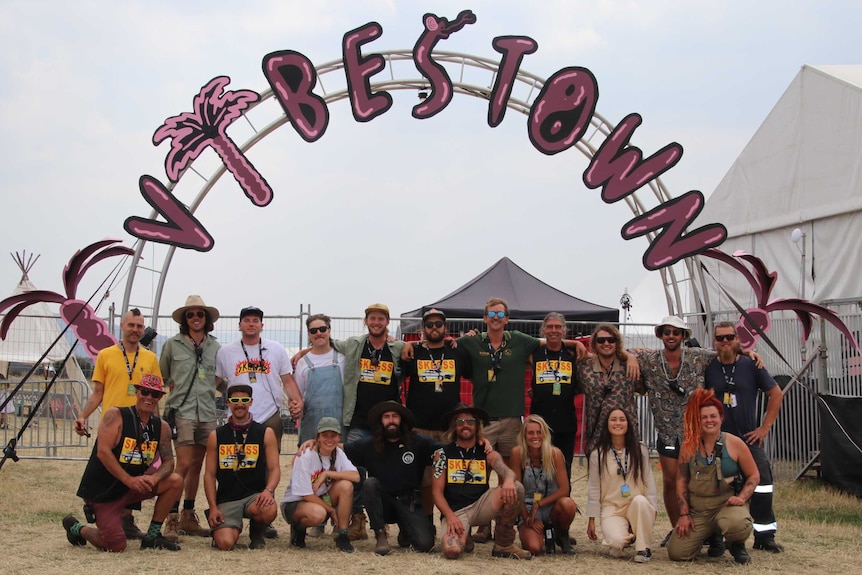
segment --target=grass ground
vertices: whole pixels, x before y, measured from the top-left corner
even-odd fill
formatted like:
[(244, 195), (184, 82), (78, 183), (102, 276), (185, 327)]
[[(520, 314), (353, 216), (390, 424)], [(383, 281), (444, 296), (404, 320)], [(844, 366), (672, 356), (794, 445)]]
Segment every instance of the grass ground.
[[(600, 553), (599, 545), (586, 539), (586, 518), (578, 515), (570, 531), (578, 540), (577, 557), (538, 557), (529, 562), (490, 558), (491, 544), (477, 545), (475, 552), (457, 561), (446, 561), (439, 553), (419, 554), (399, 549), (384, 558), (374, 554), (372, 540), (357, 542), (356, 554), (338, 553), (329, 538), (308, 539), (308, 549), (302, 550), (289, 547), (287, 525), (279, 518), (276, 523), (281, 535), (262, 551), (239, 550), (227, 553), (214, 551), (206, 538), (181, 537), (182, 552), (141, 551), (135, 542), (125, 554), (103, 554), (91, 547), (74, 549), (66, 540), (60, 521), (68, 512), (82, 518), (81, 501), (74, 495), (84, 467), (83, 462), (23, 459), (17, 463), (8, 461), (0, 472), (0, 540), (3, 546), (2, 573), (8, 574), (126, 573), (130, 574), (191, 573), (202, 575), (228, 572), (234, 575), (280, 573), (331, 573), (370, 574), (385, 570), (392, 573), (528, 573), (532, 575), (556, 574), (561, 571), (599, 575), (627, 572), (658, 573), (722, 573), (739, 569), (752, 574), (826, 574), (858, 572), (858, 561), (862, 554), (862, 500), (835, 492), (814, 481), (777, 484), (775, 509), (780, 522), (779, 540), (788, 550), (779, 556), (752, 550), (753, 563), (745, 567), (737, 567), (728, 553), (721, 559), (698, 558), (696, 566), (669, 562), (665, 550), (656, 547), (651, 564), (639, 565), (624, 559), (610, 559)], [(573, 495), (581, 505), (586, 501), (585, 467), (574, 466)], [(656, 540), (660, 540), (670, 527), (662, 511), (657, 521)], [(146, 502), (137, 522), (144, 528), (153, 509)], [(283, 478), (289, 477), (291, 458), (283, 457)], [(201, 490), (198, 506), (200, 516), (206, 503)], [(391, 527), (393, 545), (397, 527)], [(279, 496), (288, 480), (283, 479)]]

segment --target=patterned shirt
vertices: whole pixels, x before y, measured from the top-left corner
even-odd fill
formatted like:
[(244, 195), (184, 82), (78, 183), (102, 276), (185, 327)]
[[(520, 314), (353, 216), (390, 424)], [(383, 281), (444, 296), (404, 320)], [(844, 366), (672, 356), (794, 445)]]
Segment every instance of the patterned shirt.
[[(674, 377), (662, 350), (649, 350), (639, 354), (639, 364), (643, 380), (648, 389), (649, 401), (657, 432), (659, 445), (666, 446), (682, 445), (684, 431), (684, 414), (687, 401), (695, 389), (704, 387), (704, 378), (706, 367), (717, 355), (714, 350), (682, 347), (679, 373)], [(676, 392), (677, 387), (683, 394)]]
[(603, 369), (597, 356), (577, 363), (578, 376), (583, 386), (585, 395), (584, 409), (586, 420), (585, 429), (586, 453), (592, 452), (596, 447), (601, 431), (601, 425), (613, 409), (621, 409), (626, 413), (634, 432), (638, 437), (638, 411), (634, 393), (647, 393), (641, 382), (633, 383), (626, 376), (626, 365), (617, 358), (612, 365), (609, 374)]

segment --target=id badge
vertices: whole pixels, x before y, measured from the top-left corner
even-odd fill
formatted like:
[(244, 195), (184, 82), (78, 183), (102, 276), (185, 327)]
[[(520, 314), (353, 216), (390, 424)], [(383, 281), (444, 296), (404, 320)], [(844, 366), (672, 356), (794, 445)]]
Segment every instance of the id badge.
[(322, 494), (321, 498), (326, 504), (331, 506), (332, 505), (332, 501), (331, 497), (329, 493), (327, 493), (323, 495)]
[(730, 392), (725, 392), (723, 398), (723, 403), (726, 407), (731, 405), (731, 396)]
[(631, 491), (630, 486), (626, 483), (621, 486), (621, 493), (622, 497), (627, 498), (631, 496)]
[(542, 499), (544, 495), (540, 492), (535, 492), (533, 496), (533, 505), (537, 505)]
[(249, 383), (256, 383), (256, 375), (253, 373), (249, 373), (248, 377), (249, 381)]
[(443, 391), (443, 380), (438, 378), (434, 385), (434, 391), (438, 393), (442, 393)]
[(134, 385), (130, 382), (127, 389), (127, 395), (130, 396), (135, 396), (136, 392), (136, 389)]
[(206, 370), (203, 366), (199, 366), (198, 369), (198, 378), (201, 379), (205, 379), (206, 374)]
[(736, 408), (737, 406), (736, 394), (730, 394), (730, 407)]
[(492, 382), (496, 381), (496, 374), (494, 370), (495, 369), (489, 369), (488, 372), (488, 382)]
[(552, 394), (553, 396), (557, 396), (561, 395), (561, 385), (558, 381), (553, 384), (553, 389)]

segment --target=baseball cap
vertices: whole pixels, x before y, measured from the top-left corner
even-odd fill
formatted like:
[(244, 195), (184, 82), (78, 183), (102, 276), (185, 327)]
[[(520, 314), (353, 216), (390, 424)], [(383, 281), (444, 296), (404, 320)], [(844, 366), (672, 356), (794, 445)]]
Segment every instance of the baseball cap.
[(387, 318), (390, 318), (390, 311), (387, 305), (380, 303), (374, 303), (370, 305), (365, 309), (365, 316), (367, 317), (371, 312), (375, 311), (383, 313)]
[(263, 319), (264, 313), (260, 308), (253, 306), (248, 306), (250, 307), (245, 307), (241, 309), (240, 314), (240, 320), (246, 316), (253, 315)]
[(437, 316), (441, 317), (445, 322), (446, 316), (442, 311), (432, 308), (425, 312), (422, 317), (423, 321), (432, 316)]
[(317, 434), (322, 433), (328, 431), (332, 431), (341, 434), (341, 426), (337, 419), (333, 417), (323, 417), (318, 423), (317, 430)]

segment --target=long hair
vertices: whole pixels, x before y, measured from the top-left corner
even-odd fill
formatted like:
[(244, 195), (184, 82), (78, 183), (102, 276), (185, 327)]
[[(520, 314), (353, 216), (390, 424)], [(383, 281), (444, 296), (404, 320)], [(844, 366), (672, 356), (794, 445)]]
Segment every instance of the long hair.
[(542, 433), (542, 443), (540, 452), (543, 471), (547, 477), (555, 477), (555, 468), (553, 454), (553, 447), (551, 441), (551, 429), (543, 418), (539, 415), (531, 414), (525, 418), (524, 422), (518, 435), (518, 443), (522, 456), (522, 473), (530, 460), (529, 452), (526, 440), (526, 429), (528, 424), (533, 423), (538, 424)]
[(713, 389), (696, 389), (689, 398), (684, 415), (684, 439), (681, 448), (680, 456), (690, 457), (696, 453), (702, 438), (702, 429), (700, 419), (701, 413), (701, 409), (708, 406), (716, 407), (723, 421), (724, 415), (724, 405), (716, 398)]
[(612, 335), (616, 339), (615, 352), (616, 357), (621, 361), (625, 362), (626, 358), (623, 354), (623, 339), (621, 334), (617, 327), (608, 323), (601, 323), (596, 326), (591, 335), (590, 346), (593, 353), (596, 353), (596, 338), (599, 331), (604, 331)]
[(641, 459), (641, 449), (639, 440), (635, 433), (635, 429), (631, 415), (621, 408), (614, 408), (609, 412), (607, 417), (602, 421), (597, 445), (600, 476), (605, 467), (608, 454), (613, 448), (612, 440), (609, 428), (609, 418), (612, 413), (619, 410), (625, 416), (627, 423), (627, 429), (624, 438), (624, 446), (631, 465), (630, 471), (633, 482), (637, 483), (642, 478)]
[[(456, 428), (455, 421), (458, 417), (453, 416), (448, 429), (441, 434), (441, 439), (444, 444), (453, 443), (456, 439)], [(475, 438), (478, 445), (484, 437), (484, 424), (481, 419), (477, 417), (476, 420), (476, 429)]]
[[(383, 425), (379, 423), (374, 427), (373, 434), (373, 445), (375, 450), (379, 453), (383, 453), (385, 445), (388, 441), (384, 436), (383, 431), (384, 433)], [(400, 436), (398, 441), (409, 448), (412, 443), (412, 431), (403, 420), (400, 424)]]
[[(212, 320), (211, 314), (207, 310), (203, 310), (205, 314), (205, 319), (204, 332), (208, 334), (214, 330), (214, 323)], [(188, 335), (190, 330), (188, 320), (185, 316), (184, 312), (181, 317), (181, 320), (179, 328), (181, 334)]]

